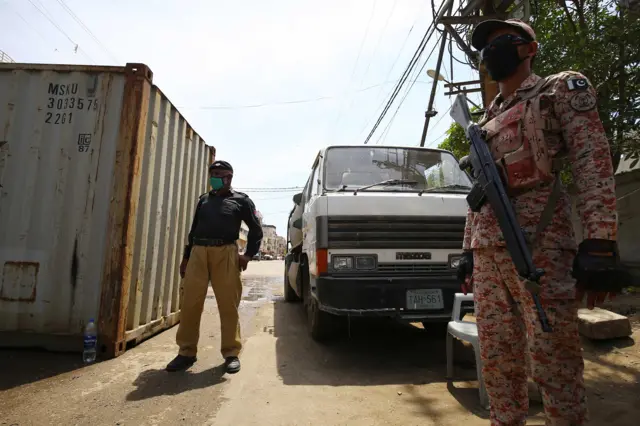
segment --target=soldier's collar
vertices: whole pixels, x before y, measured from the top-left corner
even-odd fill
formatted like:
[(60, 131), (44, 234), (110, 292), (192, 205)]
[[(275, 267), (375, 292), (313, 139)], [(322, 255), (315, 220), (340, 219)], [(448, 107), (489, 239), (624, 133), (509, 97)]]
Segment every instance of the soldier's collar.
[(536, 85), (541, 78), (535, 74), (531, 73), (533, 74), (530, 75), (523, 81), (518, 89), (516, 89), (516, 92), (518, 92), (531, 89), (532, 88)]
[(493, 102), (491, 110), (495, 109), (499, 110), (508, 108), (520, 99), (519, 96), (521, 92), (529, 90), (535, 87), (537, 83), (542, 79), (538, 76), (532, 73), (524, 80), (515, 92), (511, 94), (505, 99), (500, 92), (496, 97)]
[[(541, 78), (537, 75), (533, 73), (527, 77), (516, 90), (515, 93), (531, 89), (536, 85)], [(494, 100), (495, 105), (500, 105), (504, 100), (504, 96), (499, 92)], [(509, 98), (510, 98), (514, 95), (510, 95)]]

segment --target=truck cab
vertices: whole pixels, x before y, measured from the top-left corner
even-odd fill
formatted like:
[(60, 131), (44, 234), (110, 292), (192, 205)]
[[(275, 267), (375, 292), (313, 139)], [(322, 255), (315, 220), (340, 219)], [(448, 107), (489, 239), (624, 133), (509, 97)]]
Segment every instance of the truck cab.
[(459, 167), (454, 155), (444, 150), (410, 147), (362, 146), (329, 146), (318, 153), (303, 191), (293, 197), (294, 205), (290, 215), (287, 237), (288, 252), (285, 258), (284, 299), (289, 302), (302, 301), (307, 311), (310, 333), (315, 340), (322, 340), (332, 335), (337, 316), (387, 316), (410, 322), (447, 322), (451, 317), (454, 295), (461, 288), (454, 275), (461, 254), (467, 209), (466, 196), (471, 187), (471, 180)]

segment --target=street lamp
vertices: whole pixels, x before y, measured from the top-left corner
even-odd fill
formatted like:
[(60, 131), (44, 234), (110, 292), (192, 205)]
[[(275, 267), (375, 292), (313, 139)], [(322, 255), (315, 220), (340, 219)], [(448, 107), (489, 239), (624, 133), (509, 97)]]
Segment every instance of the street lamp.
[[(430, 78), (435, 79), (439, 81), (442, 81), (448, 84), (452, 85), (454, 84), (447, 80), (440, 74), (435, 72), (437, 71), (430, 69), (428, 71), (427, 69), (427, 74)], [(472, 101), (465, 95), (465, 97), (469, 103), (470, 103), (477, 108), (481, 108), (479, 106)]]
[[(431, 69), (429, 69), (428, 71), (427, 69), (427, 74), (430, 78), (435, 79), (436, 79), (436, 71)], [(437, 79), (437, 80), (442, 81), (444, 81), (448, 83), (445, 79), (441, 74), (438, 74)]]

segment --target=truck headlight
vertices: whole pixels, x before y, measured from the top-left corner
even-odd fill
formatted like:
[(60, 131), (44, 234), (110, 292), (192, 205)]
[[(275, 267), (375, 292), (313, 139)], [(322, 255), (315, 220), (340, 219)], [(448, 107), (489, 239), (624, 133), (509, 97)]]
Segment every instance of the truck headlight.
[(342, 270), (353, 269), (353, 257), (349, 256), (332, 256), (332, 268), (335, 270)]
[(356, 256), (355, 259), (356, 269), (361, 270), (372, 270), (376, 268), (376, 257), (374, 256)]
[(449, 267), (452, 269), (457, 269), (459, 266), (462, 255), (458, 254), (453, 254), (455, 255), (449, 255)]

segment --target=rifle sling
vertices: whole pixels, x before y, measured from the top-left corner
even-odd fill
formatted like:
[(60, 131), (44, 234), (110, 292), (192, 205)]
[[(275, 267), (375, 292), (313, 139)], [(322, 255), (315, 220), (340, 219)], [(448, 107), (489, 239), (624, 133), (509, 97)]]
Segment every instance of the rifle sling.
[(529, 243), (530, 250), (533, 250), (541, 235), (547, 226), (551, 223), (557, 202), (560, 196), (561, 182), (560, 174), (558, 170), (555, 178), (552, 189), (544, 209), (540, 217), (535, 233), (530, 240)]

